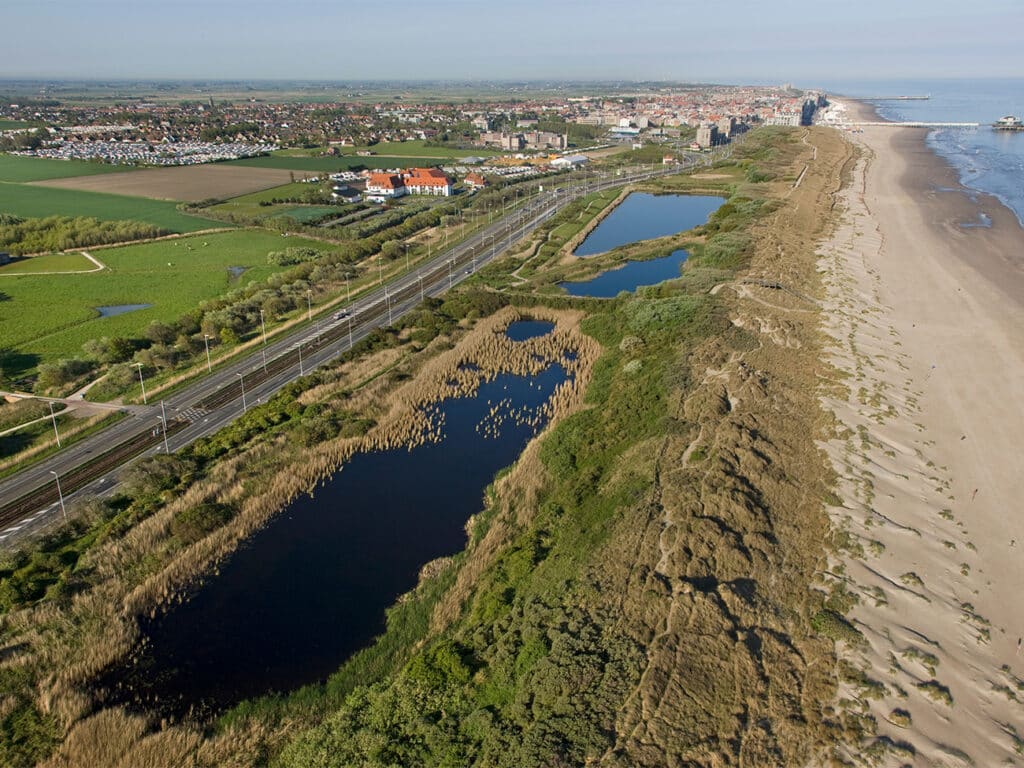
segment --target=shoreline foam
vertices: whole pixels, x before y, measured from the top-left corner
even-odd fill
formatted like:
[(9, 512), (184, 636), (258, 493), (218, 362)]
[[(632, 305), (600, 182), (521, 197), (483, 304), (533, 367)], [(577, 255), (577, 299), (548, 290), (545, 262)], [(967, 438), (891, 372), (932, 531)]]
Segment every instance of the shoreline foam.
[[(1024, 653), (1016, 645), (1024, 632), (1024, 610), (1018, 595), (1024, 580), (1024, 519), (1018, 506), (1024, 487), (1017, 450), (1022, 423), (1014, 398), (1024, 378), (1024, 265), (1014, 254), (1024, 253), (1024, 233), (1012, 211), (992, 196), (941, 192), (943, 187), (966, 191), (953, 168), (925, 144), (923, 130), (874, 127), (850, 136), (863, 153), (841, 198), (842, 221), (819, 261), (827, 291), (824, 324), (831, 341), (830, 360), (845, 376), (846, 393), (825, 396), (825, 407), (836, 414), (836, 436), (824, 446), (836, 470), (842, 505), (829, 510), (845, 550), (830, 569), (830, 578), (860, 598), (848, 616), (868, 641), (864, 647), (844, 647), (839, 655), (866, 676), (843, 686), (841, 697), (875, 717), (884, 765), (1011, 765), (1024, 745)], [(991, 229), (959, 226), (981, 213), (992, 218)], [(849, 756), (862, 763), (867, 755)]]

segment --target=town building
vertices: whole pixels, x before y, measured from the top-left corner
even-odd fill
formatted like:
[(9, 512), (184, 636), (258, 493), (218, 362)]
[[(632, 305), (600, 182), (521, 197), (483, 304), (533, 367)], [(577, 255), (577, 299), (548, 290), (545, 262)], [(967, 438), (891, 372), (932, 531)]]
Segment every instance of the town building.
[(332, 194), (332, 198), (349, 203), (359, 202), (361, 198), (360, 192), (346, 185), (338, 185), (333, 187)]
[(398, 175), (386, 173), (371, 173), (368, 179), (366, 187), (366, 196), (371, 199), (376, 198), (397, 198), (405, 195), (408, 191), (402, 178)]
[(466, 174), (465, 181), (466, 186), (476, 190), (487, 186), (487, 180), (483, 175), (473, 172)]
[(695, 139), (697, 145), (703, 149), (709, 148), (718, 143), (719, 138), (718, 131), (718, 126), (704, 123), (698, 127)]
[(453, 193), (453, 185), (448, 176), (442, 171), (436, 168), (413, 168), (404, 175), (404, 186), (408, 193), (413, 194), (449, 196)]

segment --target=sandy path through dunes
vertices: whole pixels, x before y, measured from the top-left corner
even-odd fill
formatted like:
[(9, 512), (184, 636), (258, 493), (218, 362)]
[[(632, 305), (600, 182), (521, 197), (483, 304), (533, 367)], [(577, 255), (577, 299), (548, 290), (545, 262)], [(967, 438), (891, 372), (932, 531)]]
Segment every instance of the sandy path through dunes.
[[(826, 406), (837, 415), (837, 437), (825, 446), (840, 477), (838, 492), (843, 504), (830, 509), (846, 556), (831, 571), (860, 600), (849, 616), (868, 641), (862, 648), (846, 647), (841, 655), (865, 676), (850, 675), (843, 696), (875, 717), (881, 737), (873, 746), (883, 765), (1024, 765), (1024, 651), (1017, 648), (1024, 629), (1024, 464), (1020, 450), (1024, 424), (1020, 403), (1024, 390), (1024, 233), (1011, 213), (993, 199), (935, 190), (958, 185), (952, 171), (925, 148), (921, 132), (877, 127), (851, 137), (864, 152), (840, 201), (843, 221), (820, 261), (827, 288), (825, 329), (832, 338), (831, 360), (845, 375), (846, 391), (826, 398)], [(957, 223), (975, 220), (982, 209), (994, 219), (992, 229), (962, 229)], [(866, 763), (867, 752), (854, 756), (857, 763)]]

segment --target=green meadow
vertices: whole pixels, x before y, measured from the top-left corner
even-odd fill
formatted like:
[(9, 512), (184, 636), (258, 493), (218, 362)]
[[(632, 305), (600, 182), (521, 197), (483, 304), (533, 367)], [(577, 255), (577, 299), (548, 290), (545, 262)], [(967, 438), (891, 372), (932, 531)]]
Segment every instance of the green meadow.
[[(359, 151), (370, 151), (381, 156), (408, 156), (422, 158), (457, 158), (474, 156), (479, 157), (488, 157), (503, 154), (498, 151), (481, 147), (465, 149), (452, 147), (436, 146), (427, 146), (425, 140), (413, 140), (402, 142), (383, 142), (370, 146), (338, 147), (339, 151), (346, 156), (353, 155)], [(292, 157), (317, 155), (324, 151), (322, 147), (312, 149), (291, 149), (275, 152), (273, 156), (287, 156)]]
[(10, 275), (40, 273), (54, 273), (76, 271), (87, 271), (95, 269), (95, 265), (80, 253), (55, 253), (42, 256), (21, 259), (0, 267), (0, 277)]
[(177, 210), (176, 202), (94, 192), (28, 185), (0, 181), (0, 211), (23, 217), (44, 217), (53, 215), (74, 216), (86, 216), (108, 221), (135, 220), (149, 223), (173, 232), (184, 233), (224, 226), (222, 223), (184, 214)]
[(97, 162), (30, 157), (6, 154), (0, 154), (0, 181), (15, 182), (26, 182), (109, 173), (118, 173), (135, 170), (132, 166), (116, 165)]
[[(153, 320), (167, 322), (232, 289), (287, 268), (267, 264), (267, 253), (289, 246), (302, 246), (325, 250), (329, 247), (322, 243), (292, 236), (284, 241), (279, 234), (255, 230), (242, 230), (98, 250), (93, 254), (109, 268), (99, 272), (76, 275), (9, 275), (0, 269), (0, 347), (16, 350), (24, 357), (26, 371), (36, 364), (80, 356), (83, 343), (90, 339), (116, 336), (138, 337)], [(100, 317), (96, 307), (151, 303), (151, 307), (111, 317)], [(246, 271), (234, 279), (228, 267), (246, 267)]]
[(360, 156), (348, 155), (333, 157), (288, 156), (275, 154), (276, 155), (265, 156), (228, 161), (227, 164), (255, 167), (277, 168), (298, 171), (317, 171), (331, 173), (362, 167), (374, 169), (414, 166), (432, 166), (441, 164), (444, 158), (415, 156), (403, 157)]

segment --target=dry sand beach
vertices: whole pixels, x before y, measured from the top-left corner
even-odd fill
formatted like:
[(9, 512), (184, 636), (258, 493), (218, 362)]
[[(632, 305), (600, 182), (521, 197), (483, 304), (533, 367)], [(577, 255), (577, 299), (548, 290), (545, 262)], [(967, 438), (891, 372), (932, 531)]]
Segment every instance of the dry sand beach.
[[(1019, 402), (1024, 391), (1024, 233), (1013, 213), (992, 197), (962, 192), (953, 170), (926, 148), (921, 130), (875, 127), (848, 137), (862, 149), (860, 158), (838, 201), (840, 224), (818, 261), (826, 287), (825, 330), (832, 340), (829, 354), (846, 388), (825, 398), (825, 407), (836, 414), (836, 436), (824, 446), (838, 474), (838, 503), (829, 509), (844, 555), (830, 565), (831, 576), (859, 598), (849, 617), (867, 642), (843, 646), (840, 657), (865, 674), (848, 674), (840, 702), (874, 715), (881, 738), (873, 751), (849, 756), (857, 764), (932, 766), (1024, 766), (1024, 596), (1024, 462), (1019, 449), (1024, 423)], [(992, 219), (992, 228), (964, 227), (983, 212)]]

